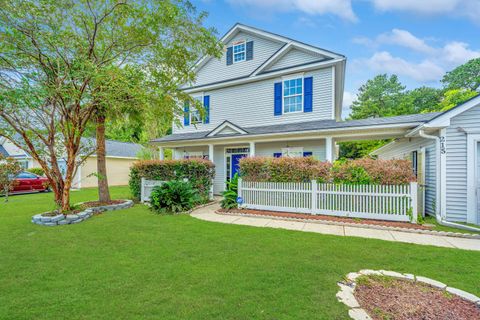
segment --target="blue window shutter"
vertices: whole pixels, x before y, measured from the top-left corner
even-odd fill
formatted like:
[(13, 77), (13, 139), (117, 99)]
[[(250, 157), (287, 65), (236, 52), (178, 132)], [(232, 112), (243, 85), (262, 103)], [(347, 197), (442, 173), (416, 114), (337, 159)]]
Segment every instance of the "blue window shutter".
[(253, 41), (248, 41), (246, 44), (246, 60), (252, 60), (253, 58)]
[(306, 77), (308, 78), (304, 78), (304, 112), (312, 112), (313, 110), (313, 78), (311, 77)]
[(282, 115), (282, 83), (280, 82), (274, 84), (274, 115), (277, 116)]
[(303, 152), (303, 157), (306, 157), (313, 156), (313, 153), (311, 152)]
[(203, 102), (205, 110), (205, 116), (204, 123), (207, 124), (209, 123), (210, 113), (210, 96), (206, 95), (208, 96), (204, 96), (203, 100), (204, 100)]
[(229, 47), (227, 48), (226, 57), (226, 64), (228, 65), (232, 65), (233, 63), (233, 47)]
[(187, 100), (184, 105), (184, 126), (189, 126), (190, 122), (189, 105), (189, 104)]
[(282, 155), (282, 153), (274, 153), (273, 156), (275, 158), (280, 158)]

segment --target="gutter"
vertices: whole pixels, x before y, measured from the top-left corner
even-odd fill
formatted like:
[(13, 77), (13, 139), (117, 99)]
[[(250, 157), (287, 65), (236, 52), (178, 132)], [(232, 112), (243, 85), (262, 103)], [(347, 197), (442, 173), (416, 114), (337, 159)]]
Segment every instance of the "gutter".
[[(440, 160), (441, 156), (440, 151), (441, 147), (440, 142), (440, 137), (432, 135), (426, 134), (423, 129), (418, 130), (418, 135), (423, 138), (428, 139), (435, 140), (436, 150), (436, 191), (437, 195), (436, 198), (440, 200), (442, 191), (441, 186), (441, 162)], [(441, 201), (437, 201), (437, 203), (435, 215), (437, 223), (444, 226), (452, 227), (470, 231), (480, 232), (480, 229), (473, 227), (457, 223), (447, 221), (444, 217), (445, 217), (445, 208), (442, 208)]]

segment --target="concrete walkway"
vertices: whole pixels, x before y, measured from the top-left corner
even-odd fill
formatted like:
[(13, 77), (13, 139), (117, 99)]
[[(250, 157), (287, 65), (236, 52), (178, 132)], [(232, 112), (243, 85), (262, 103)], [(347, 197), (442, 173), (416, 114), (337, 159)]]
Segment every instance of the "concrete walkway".
[(276, 218), (243, 216), (218, 214), (214, 212), (219, 209), (219, 204), (215, 203), (195, 210), (190, 215), (196, 218), (208, 221), (249, 226), (277, 228), (341, 236), (351, 236), (401, 242), (442, 247), (454, 248), (480, 251), (480, 239), (473, 239), (449, 236), (425, 234), (392, 230), (384, 230), (352, 226), (347, 226), (327, 224), (317, 220), (313, 221), (293, 221)]

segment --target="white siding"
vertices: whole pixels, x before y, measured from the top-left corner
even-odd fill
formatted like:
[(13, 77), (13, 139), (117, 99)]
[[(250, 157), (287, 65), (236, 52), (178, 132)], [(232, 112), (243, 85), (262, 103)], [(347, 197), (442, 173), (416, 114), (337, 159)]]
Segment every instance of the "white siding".
[(426, 186), (425, 195), (425, 210), (427, 214), (434, 215), (435, 213), (436, 199), (436, 157), (435, 142), (432, 140), (421, 138), (413, 138), (409, 139), (403, 139), (395, 141), (393, 144), (383, 151), (378, 154), (379, 159), (411, 159), (411, 152), (425, 147), (426, 151), (425, 160), (425, 182)]
[(293, 141), (285, 142), (256, 143), (255, 151), (257, 156), (267, 156), (272, 157), (274, 153), (278, 153), (282, 152), (282, 148), (289, 147), (303, 147), (303, 152), (312, 152), (313, 157), (324, 162), (326, 158), (325, 141), (323, 138), (318, 140)]
[(466, 133), (458, 130), (459, 127), (467, 131), (479, 132), (480, 128), (480, 106), (477, 106), (451, 119), (451, 123), (447, 130), (446, 137), (447, 165), (446, 178), (447, 190), (446, 194), (447, 210), (447, 219), (455, 221), (466, 222), (467, 218), (467, 176), (474, 173), (467, 173), (467, 138)]
[[(278, 116), (274, 116), (274, 82), (281, 82), (281, 78), (276, 78), (235, 86), (204, 92), (204, 94), (210, 96), (210, 124), (198, 124), (196, 127), (192, 125), (181, 128), (174, 126), (173, 133), (181, 133), (199, 131), (211, 131), (226, 120), (245, 128), (256, 126), (269, 125), (327, 119), (333, 119), (333, 86), (332, 67), (322, 69), (305, 73), (304, 77), (313, 76), (313, 112), (307, 113), (302, 113), (285, 114)], [(179, 120), (183, 124), (183, 118)]]
[(220, 59), (210, 59), (203, 67), (198, 70), (196, 82), (192, 86), (198, 86), (210, 83), (247, 76), (249, 75), (268, 59), (284, 45), (283, 43), (266, 39), (258, 36), (243, 32), (239, 32), (225, 47), (226, 48), (232, 45), (232, 43), (240, 40), (253, 41), (253, 59), (236, 63), (226, 66), (226, 49), (225, 51)]
[(303, 64), (311, 62), (318, 61), (325, 58), (323, 55), (310, 52), (306, 52), (295, 48), (290, 50), (276, 62), (266, 70), (269, 71), (276, 70)]

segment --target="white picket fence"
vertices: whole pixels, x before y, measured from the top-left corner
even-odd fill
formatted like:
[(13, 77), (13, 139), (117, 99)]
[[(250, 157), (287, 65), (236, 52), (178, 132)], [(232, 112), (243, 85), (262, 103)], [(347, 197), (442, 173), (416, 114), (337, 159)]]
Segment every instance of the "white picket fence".
[(265, 210), (338, 216), (395, 221), (406, 221), (417, 222), (418, 200), (418, 186), (416, 182), (405, 185), (359, 185), (323, 184), (313, 181), (309, 183), (283, 183), (243, 181), (239, 178), (238, 193), (241, 207), (249, 209)]
[(153, 189), (155, 187), (163, 184), (166, 181), (152, 180), (148, 180), (142, 177), (141, 182), (141, 197), (140, 199), (142, 203), (151, 201), (150, 200), (150, 196)]

